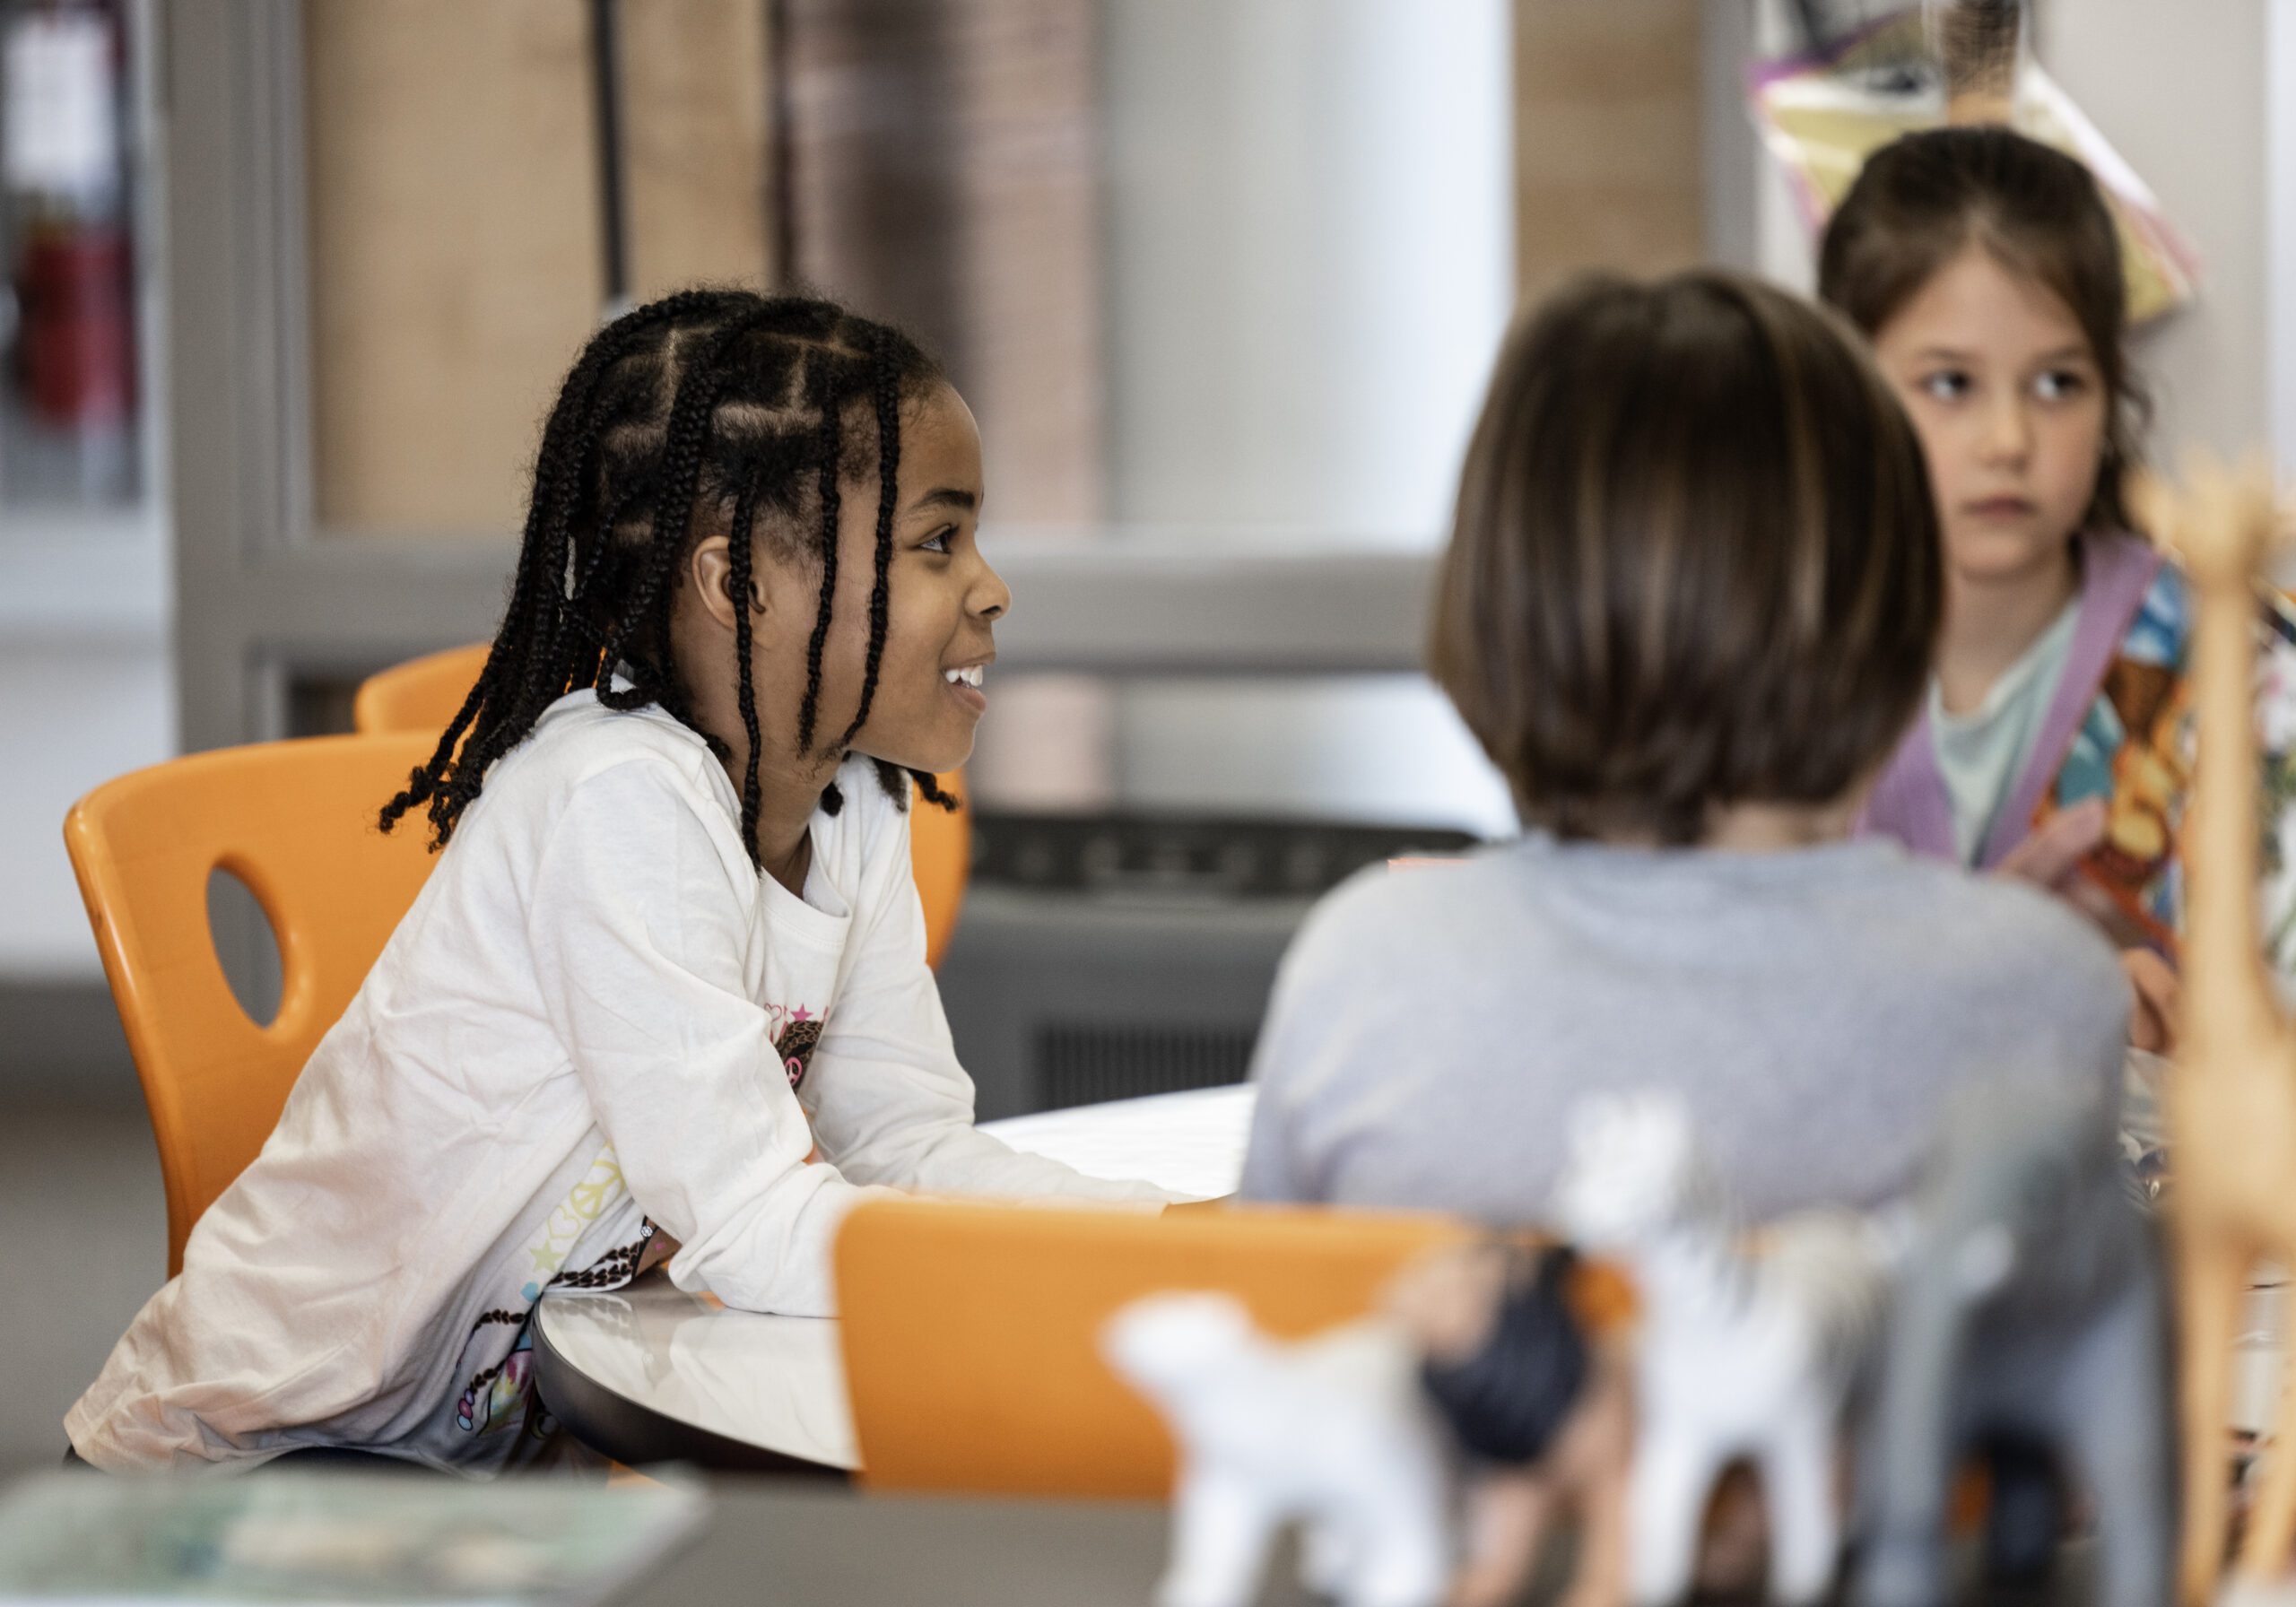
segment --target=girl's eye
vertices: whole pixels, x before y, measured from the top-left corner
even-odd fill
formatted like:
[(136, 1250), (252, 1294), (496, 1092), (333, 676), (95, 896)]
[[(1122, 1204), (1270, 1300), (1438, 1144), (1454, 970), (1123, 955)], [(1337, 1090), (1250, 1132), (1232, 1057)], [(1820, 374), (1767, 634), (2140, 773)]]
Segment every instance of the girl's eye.
[(2052, 370), (2039, 376), (2034, 383), (2035, 395), (2044, 401), (2061, 401), (2081, 394), (2086, 387), (2086, 376), (2069, 370)]
[(1918, 388), (1926, 395), (1936, 400), (1949, 402), (1961, 400), (1966, 396), (1970, 387), (1970, 376), (1964, 371), (1954, 369), (1939, 369), (1922, 376), (1918, 382)]
[(944, 528), (936, 532), (919, 545), (921, 551), (944, 555), (951, 552), (951, 544), (955, 534), (953, 528)]

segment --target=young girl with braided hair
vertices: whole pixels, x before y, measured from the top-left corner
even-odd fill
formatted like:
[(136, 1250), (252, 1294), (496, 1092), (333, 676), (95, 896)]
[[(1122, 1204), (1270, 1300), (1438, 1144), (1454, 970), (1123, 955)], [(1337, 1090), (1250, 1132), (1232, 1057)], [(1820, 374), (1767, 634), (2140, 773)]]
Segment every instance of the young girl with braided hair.
[(613, 1289), (663, 1259), (674, 1283), (750, 1310), (827, 1314), (834, 1226), (871, 1186), (1160, 1203), (1150, 1186), (1095, 1180), (980, 1135), (932, 979), (909, 857), (909, 794), (947, 805), (930, 777), (963, 762), (985, 704), (978, 684), (1010, 595), (974, 543), (983, 491), (978, 435), (965, 404), (908, 338), (821, 300), (695, 290), (635, 310), (601, 330), (576, 361), (544, 428), (514, 586), (483, 673), (427, 763), (380, 812), (385, 830), (427, 823), (441, 861), (348, 1011), (315, 1052), (262, 1154), (195, 1227), (181, 1273), (152, 1299), (65, 1422), (78, 1455), (109, 1469), (257, 1461), (304, 1447), (349, 1446), (440, 1467), (486, 1472), (549, 1459), (558, 1441), (530, 1391), (529, 1323), (545, 1289)]

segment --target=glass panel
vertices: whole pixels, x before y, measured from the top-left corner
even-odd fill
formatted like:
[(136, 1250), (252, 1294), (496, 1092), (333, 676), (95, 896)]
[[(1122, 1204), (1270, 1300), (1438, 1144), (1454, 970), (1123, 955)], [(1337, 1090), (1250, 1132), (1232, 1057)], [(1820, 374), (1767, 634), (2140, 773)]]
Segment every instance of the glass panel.
[[(306, 0), (317, 508), (325, 528), (503, 531), (517, 523), (534, 436), (568, 358), (610, 299), (605, 196), (620, 195), (634, 294), (705, 276), (812, 285), (910, 328), (940, 357), (981, 421), (996, 525), (1121, 540), (1135, 531), (1204, 543), (1284, 536), (1307, 560), (1341, 542), (1430, 548), (1442, 538), (1466, 430), (1519, 287), (1590, 263), (1648, 269), (1694, 256), (1700, 229), (1697, 1), (1559, 10), (1482, 0), (905, 0), (896, 6), (818, 0), (578, 7), (558, 0)], [(1010, 809), (1183, 808), (1511, 829), (1504, 792), (1424, 682), (1410, 676), (1319, 681), (1004, 682), (981, 784)], [(1532, 207), (1575, 227), (1530, 228)], [(611, 52), (590, 22), (618, 18)]]
[[(561, 0), (304, 0), (315, 511), (323, 531), (495, 534), (517, 528), (539, 423), (573, 354), (614, 299), (607, 281), (591, 8)], [(764, 7), (752, 0), (679, 0), (679, 4), (616, 6), (621, 187), (628, 192), (624, 293), (646, 295), (699, 279), (759, 281), (767, 272)]]

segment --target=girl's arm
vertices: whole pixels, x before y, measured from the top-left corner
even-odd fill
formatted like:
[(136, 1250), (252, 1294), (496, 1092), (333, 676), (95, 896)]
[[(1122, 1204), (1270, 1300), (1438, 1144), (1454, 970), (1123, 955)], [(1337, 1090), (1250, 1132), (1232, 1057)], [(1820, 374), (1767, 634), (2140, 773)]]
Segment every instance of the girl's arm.
[(545, 1006), (639, 1208), (682, 1246), (668, 1264), (672, 1281), (686, 1290), (709, 1290), (737, 1308), (821, 1316), (833, 1311), (829, 1249), (838, 1220), (862, 1194), (831, 1167), (804, 1164), (813, 1142), (745, 977), (754, 926), (736, 878), (755, 876), (730, 832), (711, 833), (674, 772), (634, 760), (581, 781), (550, 831), (528, 906), (527, 934)]
[(1161, 1203), (1176, 1196), (1146, 1182), (1092, 1178), (1051, 1160), (1017, 1152), (974, 1126), (974, 1087), (957, 1059), (935, 979), (927, 966), (922, 911), (909, 865), (908, 817), (889, 809), (871, 846), (853, 928), (856, 949), (804, 1079), (804, 1096), (824, 1153), (850, 1180), (938, 1193), (1011, 1197), (1064, 1196), (1119, 1203)]

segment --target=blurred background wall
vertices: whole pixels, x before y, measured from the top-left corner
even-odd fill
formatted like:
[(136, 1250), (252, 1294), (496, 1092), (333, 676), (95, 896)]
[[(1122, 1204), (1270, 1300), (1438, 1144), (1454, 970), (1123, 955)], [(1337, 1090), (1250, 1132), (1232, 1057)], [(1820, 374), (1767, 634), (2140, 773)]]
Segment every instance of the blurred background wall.
[[(1276, 959), (1315, 892), (1367, 859), (1510, 829), (1504, 797), (1417, 671), (1427, 573), (1482, 376), (1511, 307), (1588, 266), (1646, 274), (1706, 259), (1806, 284), (1806, 236), (1745, 112), (1748, 65), (1878, 13), (1881, 0), (0, 0), (0, 1288), (7, 1289), (0, 1473), (54, 1462), (59, 1417), (162, 1273), (161, 1210), (148, 1130), (58, 833), (69, 803), (104, 778), (182, 751), (344, 726), (358, 679), (404, 656), (488, 636), (500, 609), (537, 424), (572, 353), (610, 306), (698, 278), (817, 285), (912, 326), (944, 356), (987, 430), (991, 550), (1019, 595), (970, 782), (984, 852), (941, 984), (987, 1114), (1240, 1075)], [(2296, 453), (2296, 0), (2040, 0), (2039, 56), (2145, 178), (2205, 259), (2201, 299), (2140, 341), (2160, 400), (2156, 449), (2274, 438)], [(258, 1014), (268, 975), (261, 921), (225, 881), (213, 897), (218, 942)]]
[[(992, 548), (1020, 595), (971, 785), (993, 850), (946, 981), (987, 1019), (1032, 1011), (1051, 934), (1157, 924), (1245, 979), (1198, 1027), (1224, 1033), (1223, 1068), (1248, 1047), (1265, 973), (1307, 898), (1383, 841), (1509, 830), (1504, 794), (1415, 666), (1426, 572), (1485, 366), (1514, 305), (1592, 265), (1645, 273), (1709, 259), (1806, 283), (1807, 242), (1744, 109), (1747, 65), (1868, 6), (1706, 0), (178, 0), (164, 30), (150, 0), (0, 0), (9, 51), (0, 117), (44, 93), (25, 23), (64, 17), (102, 47), (63, 69), (81, 146), (10, 156), (0, 239), (16, 285), (0, 432), (0, 1091), (134, 1096), (57, 829), (70, 800), (103, 777), (187, 748), (342, 727), (359, 677), (408, 655), (486, 636), (500, 605), (537, 422), (570, 355), (609, 304), (700, 278), (815, 285), (912, 326), (941, 353), (985, 424)], [(2285, 0), (2043, 0), (2039, 54), (2158, 193), (2206, 261), (2201, 301), (2143, 337), (2164, 456), (2189, 439), (2233, 448), (2264, 431), (2286, 375), (2290, 152), (2267, 87), (2296, 88)], [(125, 344), (61, 400), (24, 362), (57, 272), (114, 288)], [(1128, 951), (1099, 977), (1098, 1016), (1144, 1031), (1188, 978)], [(218, 907), (238, 967), (260, 971), (261, 932)], [(98, 379), (117, 371), (126, 402), (108, 415)]]

